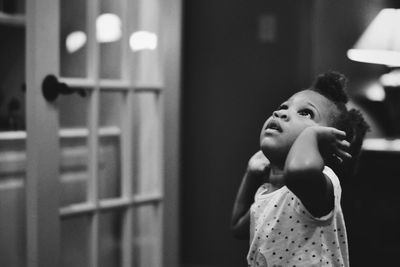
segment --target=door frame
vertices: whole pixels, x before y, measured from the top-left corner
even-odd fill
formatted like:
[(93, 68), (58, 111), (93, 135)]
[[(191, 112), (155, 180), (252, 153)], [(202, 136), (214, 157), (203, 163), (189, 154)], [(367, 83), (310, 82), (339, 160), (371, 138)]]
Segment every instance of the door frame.
[(59, 158), (53, 155), (59, 155), (58, 138), (58, 116), (57, 109), (50, 103), (46, 102), (42, 95), (41, 84), (45, 76), (51, 72), (58, 76), (57, 69), (59, 65), (58, 50), (58, 35), (59, 23), (56, 16), (59, 6), (57, 1), (47, 0), (38, 0), (34, 1), (26, 1), (26, 94), (27, 166), (26, 187), (27, 231), (27, 266), (31, 267), (50, 266), (58, 266), (60, 249), (59, 204), (59, 184), (58, 180)]
[(163, 248), (163, 266), (168, 267), (174, 267), (179, 266), (180, 252), (180, 248), (179, 244), (180, 238), (180, 223), (179, 219), (180, 209), (179, 199), (180, 185), (180, 148), (181, 132), (180, 127), (181, 115), (181, 73), (181, 57), (182, 46), (181, 42), (182, 20), (182, 0), (162, 0), (163, 19), (162, 32), (168, 32), (162, 36), (165, 45), (164, 48), (167, 51), (162, 51), (164, 66), (164, 83), (165, 87), (164, 100), (163, 139), (164, 149), (163, 153), (164, 161), (164, 216), (163, 221), (164, 225)]

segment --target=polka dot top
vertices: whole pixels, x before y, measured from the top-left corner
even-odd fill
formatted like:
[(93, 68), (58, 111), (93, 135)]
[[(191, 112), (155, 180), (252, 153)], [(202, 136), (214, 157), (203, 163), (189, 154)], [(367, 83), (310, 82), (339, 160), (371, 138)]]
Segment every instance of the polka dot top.
[(255, 201), (251, 207), (250, 238), (250, 248), (247, 256), (248, 266), (261, 266), (265, 267), (278, 266), (292, 267), (307, 266), (349, 266), (347, 240), (346, 232), (342, 210), (340, 205), (341, 189), (340, 183), (336, 175), (327, 165), (322, 172), (331, 179), (334, 188), (335, 204), (334, 209), (328, 214), (322, 217), (315, 217), (309, 213), (305, 207), (297, 197), (285, 186), (268, 194), (268, 184), (262, 185), (255, 194)]

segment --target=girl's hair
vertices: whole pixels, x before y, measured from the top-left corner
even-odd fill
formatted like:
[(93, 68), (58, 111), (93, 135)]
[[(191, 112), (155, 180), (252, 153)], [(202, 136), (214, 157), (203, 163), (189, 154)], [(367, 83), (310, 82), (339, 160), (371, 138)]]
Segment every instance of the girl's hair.
[(346, 139), (350, 144), (349, 152), (352, 156), (352, 158), (342, 164), (338, 163), (337, 159), (331, 158), (326, 159), (326, 164), (341, 176), (353, 176), (356, 166), (357, 160), (361, 150), (362, 143), (366, 133), (369, 129), (369, 127), (360, 111), (353, 108), (347, 109), (346, 104), (348, 101), (348, 97), (345, 91), (347, 84), (347, 78), (341, 73), (333, 71), (329, 71), (329, 72), (319, 75), (315, 80), (310, 89), (324, 96), (334, 103), (337, 108), (338, 112), (334, 112), (332, 115), (332, 126), (346, 132)]

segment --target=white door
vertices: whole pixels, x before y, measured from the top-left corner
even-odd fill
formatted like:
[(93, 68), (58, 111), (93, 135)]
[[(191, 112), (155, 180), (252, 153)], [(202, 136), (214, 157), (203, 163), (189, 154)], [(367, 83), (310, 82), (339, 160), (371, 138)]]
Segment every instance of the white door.
[[(37, 0), (26, 2), (26, 51), (27, 177), (26, 181), (27, 239), (27, 263), (28, 267), (65, 266), (176, 266), (178, 254), (177, 193), (179, 127), (179, 49), (180, 1), (174, 0)], [(43, 94), (43, 88), (51, 93), (46, 98)], [(63, 92), (58, 95), (51, 92), (58, 89)]]

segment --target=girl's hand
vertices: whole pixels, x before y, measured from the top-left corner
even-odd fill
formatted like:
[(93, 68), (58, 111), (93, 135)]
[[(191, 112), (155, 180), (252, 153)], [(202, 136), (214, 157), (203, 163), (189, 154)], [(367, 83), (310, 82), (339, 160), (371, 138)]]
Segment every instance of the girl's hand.
[(330, 158), (334, 158), (340, 163), (351, 158), (351, 154), (347, 152), (350, 146), (349, 142), (345, 140), (346, 136), (346, 133), (333, 127), (319, 126), (312, 126), (305, 129), (305, 130), (310, 131), (314, 131), (316, 135), (318, 142), (319, 149), (321, 154), (325, 159)]
[(250, 159), (248, 163), (247, 171), (250, 173), (259, 177), (264, 177), (269, 175), (270, 166), (270, 162), (261, 151), (259, 151), (253, 155)]

